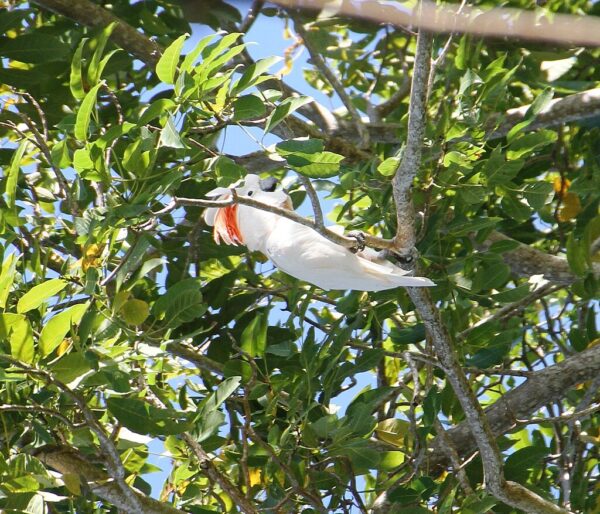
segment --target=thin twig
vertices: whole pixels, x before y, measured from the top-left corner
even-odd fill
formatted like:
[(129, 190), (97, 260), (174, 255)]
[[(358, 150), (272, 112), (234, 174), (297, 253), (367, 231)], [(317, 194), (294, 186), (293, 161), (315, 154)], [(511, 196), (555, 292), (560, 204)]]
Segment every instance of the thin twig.
[(440, 420), (436, 417), (434, 421), (434, 425), (438, 436), (442, 442), (441, 448), (448, 457), (456, 474), (461, 487), (466, 495), (473, 495), (474, 493), (463, 465), (457, 451)]
[(369, 142), (369, 134), (363, 122), (359, 113), (345, 89), (338, 79), (331, 70), (319, 52), (311, 42), (306, 29), (301, 20), (294, 18), (294, 27), (296, 31), (302, 39), (311, 57), (312, 62), (327, 80), (335, 91), (347, 110), (352, 119), (361, 141), (361, 147), (366, 148)]
[(299, 173), (298, 175), (305, 189), (311, 203), (313, 209), (315, 224), (319, 229), (324, 229), (323, 215), (318, 196), (309, 178)]

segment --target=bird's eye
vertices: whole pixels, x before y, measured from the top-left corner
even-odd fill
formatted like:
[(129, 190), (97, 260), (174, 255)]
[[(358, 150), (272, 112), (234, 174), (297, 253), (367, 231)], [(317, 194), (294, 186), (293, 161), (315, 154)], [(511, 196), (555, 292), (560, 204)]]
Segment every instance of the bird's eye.
[(253, 195), (254, 191), (253, 190), (249, 190), (251, 191), (248, 191), (247, 196), (249, 196), (249, 197)]

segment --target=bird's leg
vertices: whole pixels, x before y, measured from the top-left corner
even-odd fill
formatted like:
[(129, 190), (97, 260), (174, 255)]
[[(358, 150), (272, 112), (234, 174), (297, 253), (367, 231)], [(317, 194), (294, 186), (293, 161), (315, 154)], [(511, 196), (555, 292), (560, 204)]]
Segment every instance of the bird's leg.
[(356, 244), (348, 249), (353, 253), (357, 253), (365, 249), (366, 243), (366, 239), (365, 234), (361, 231), (351, 231), (347, 233), (347, 236), (356, 239)]

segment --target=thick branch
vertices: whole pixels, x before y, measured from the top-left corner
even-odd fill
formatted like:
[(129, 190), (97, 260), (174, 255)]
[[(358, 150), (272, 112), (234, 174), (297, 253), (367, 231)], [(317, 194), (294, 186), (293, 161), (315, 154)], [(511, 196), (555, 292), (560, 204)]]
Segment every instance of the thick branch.
[(160, 46), (106, 9), (88, 0), (32, 0), (35, 4), (69, 18), (85, 26), (103, 28), (114, 22), (118, 23), (110, 37), (118, 45), (139, 59), (153, 69), (162, 53)]
[(419, 31), (411, 88), (410, 104), (406, 143), (400, 164), (392, 180), (394, 200), (396, 205), (397, 229), (395, 240), (396, 247), (404, 253), (410, 253), (415, 245), (414, 214), (414, 208), (411, 197), (411, 189), (413, 181), (421, 165), (423, 136), (425, 131), (426, 113), (427, 88), (431, 59), (432, 35)]
[[(534, 413), (543, 406), (563, 399), (571, 388), (598, 377), (600, 370), (600, 346), (594, 346), (559, 363), (538, 371), (525, 382), (507, 393), (484, 411), (493, 434), (497, 437), (519, 426), (519, 420), (527, 419)], [(466, 421), (447, 431), (460, 457), (465, 458), (477, 449), (476, 442)], [(446, 467), (448, 461), (443, 452), (434, 451), (429, 461), (431, 468)], [(434, 448), (444, 444), (441, 439), (436, 439), (433, 444)]]
[[(600, 88), (596, 88), (570, 95), (565, 97), (552, 100), (547, 105), (524, 130), (529, 131), (534, 131), (542, 128), (560, 126), (567, 123), (600, 116)], [(523, 120), (531, 105), (526, 105), (521, 107), (510, 109), (501, 117), (503, 122), (495, 129), (496, 120), (492, 119), (487, 124), (487, 132), (486, 139), (490, 140), (502, 138), (518, 123)]]
[[(483, 410), (477, 400), (457, 359), (450, 337), (437, 310), (434, 306), (428, 290), (421, 288), (407, 288), (410, 296), (423, 321), (436, 350), (437, 355), (465, 413), (466, 419), (464, 429), (468, 432), (481, 454), (485, 475), (485, 483), (491, 494), (509, 505), (533, 514), (564, 514), (568, 512), (517, 483), (505, 480), (503, 473), (503, 462), (494, 434)], [(458, 455), (465, 455), (455, 443)], [(446, 434), (452, 438), (453, 429)]]
[(142, 511), (135, 511), (130, 508), (130, 500), (110, 477), (99, 469), (97, 465), (92, 464), (80, 453), (75, 448), (67, 447), (55, 447), (47, 446), (35, 451), (35, 455), (41, 462), (63, 474), (83, 478), (88, 486), (95, 495), (110, 503), (124, 513), (138, 514), (142, 513), (147, 514), (184, 514), (184, 512), (169, 505), (135, 491), (131, 493), (136, 496), (137, 502), (141, 507)]
[[(522, 277), (529, 277), (533, 275), (543, 275), (546, 280), (556, 284), (569, 285), (576, 281), (579, 277), (572, 272), (566, 259), (561, 257), (550, 255), (524, 244), (520, 243), (516, 249), (502, 253), (503, 259), (515, 275)], [(493, 243), (499, 241), (516, 241), (511, 238), (499, 232), (493, 231), (482, 246), (485, 250)], [(593, 263), (593, 271), (596, 276), (600, 276), (600, 263)]]
[(438, 5), (429, 1), (420, 2), (413, 9), (407, 8), (403, 4), (388, 2), (384, 3), (377, 0), (364, 0), (357, 2), (350, 0), (341, 0), (332, 6), (327, 0), (272, 0), (277, 4), (287, 7), (321, 10), (327, 3), (328, 9), (335, 9), (337, 15), (353, 17), (378, 23), (384, 23), (397, 26), (412, 26), (426, 31), (448, 33), (466, 33), (492, 37), (545, 41), (567, 44), (574, 44), (600, 46), (600, 18), (588, 15), (583, 16), (555, 13), (549, 13), (546, 17), (539, 10), (531, 11), (513, 8), (495, 8), (484, 10), (477, 7), (446, 4)]

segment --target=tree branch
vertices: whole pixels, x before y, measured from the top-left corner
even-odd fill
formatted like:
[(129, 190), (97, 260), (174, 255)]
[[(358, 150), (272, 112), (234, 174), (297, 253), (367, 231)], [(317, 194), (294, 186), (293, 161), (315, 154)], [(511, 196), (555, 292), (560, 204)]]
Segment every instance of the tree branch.
[[(294, 211), (277, 207), (260, 202), (244, 196), (237, 196), (228, 200), (208, 200), (184, 198), (174, 198), (172, 202), (160, 211), (153, 213), (157, 216), (170, 212), (178, 206), (211, 207), (226, 207), (235, 204), (245, 205), (276, 214), (313, 229), (326, 238), (335, 243), (348, 248), (352, 248), (356, 246), (356, 239), (343, 236), (325, 227), (319, 227), (315, 221), (302, 217)], [(366, 245), (374, 248), (385, 249), (394, 249), (394, 241), (373, 236), (369, 234), (365, 234), (365, 241)]]
[[(435, 307), (429, 291), (417, 288), (407, 288), (408, 293), (422, 319), (448, 380), (452, 386), (465, 413), (468, 426), (479, 449), (483, 462), (485, 483), (491, 494), (512, 507), (519, 508), (529, 513), (565, 513), (566, 511), (517, 483), (508, 481), (504, 477), (502, 457), (493, 433), (459, 363), (455, 353), (450, 335), (442, 320), (439, 312)], [(395, 240), (397, 251), (408, 254), (412, 253), (415, 242), (414, 223), (415, 219), (410, 190), (421, 163), (423, 139), (426, 119), (427, 86), (429, 77), (432, 36), (420, 29), (418, 36), (411, 90), (406, 146), (399, 166), (393, 178), (393, 192), (396, 205), (398, 226)]]
[(483, 36), (555, 42), (561, 44), (600, 46), (600, 19), (589, 15), (581, 16), (550, 12), (545, 16), (540, 10), (530, 11), (514, 8), (495, 8), (484, 10), (480, 8), (468, 5), (461, 9), (459, 5), (446, 4), (438, 5), (430, 1), (422, 1), (412, 9), (407, 9), (404, 5), (396, 3), (383, 3), (377, 0), (364, 0), (357, 2), (350, 0), (341, 0), (332, 5), (325, 0), (273, 0), (274, 3), (287, 7), (320, 10), (327, 4), (329, 10), (335, 10), (336, 15), (345, 16), (403, 27), (408, 26), (417, 27), (422, 30), (440, 33), (465, 33)]
[(210, 456), (206, 453), (202, 447), (193, 437), (186, 433), (183, 433), (182, 438), (195, 455), (198, 461), (198, 465), (213, 483), (217, 483), (223, 490), (235, 503), (239, 507), (241, 511), (247, 514), (257, 514), (258, 510), (250, 503), (230, 480), (227, 475), (222, 473), (214, 464)]
[(161, 56), (162, 50), (160, 46), (143, 34), (139, 32), (133, 27), (114, 15), (108, 10), (88, 0), (32, 0), (35, 4), (69, 18), (85, 26), (103, 28), (114, 22), (117, 24), (110, 38), (119, 46), (130, 53), (153, 69)]
[[(529, 131), (534, 131), (542, 128), (560, 126), (566, 123), (576, 122), (600, 115), (600, 87), (584, 91), (550, 101), (546, 107), (536, 115), (535, 119), (522, 130)], [(522, 122), (531, 105), (526, 105), (516, 108), (510, 109), (500, 116), (501, 122), (499, 126), (495, 128), (498, 118), (492, 118), (486, 124), (486, 140), (503, 138), (517, 123)]]
[[(543, 406), (557, 401), (565, 397), (570, 389), (578, 385), (598, 377), (600, 370), (600, 346), (593, 346), (559, 363), (536, 372), (522, 384), (509, 391), (484, 411), (495, 438), (519, 426), (519, 420), (526, 419)], [(446, 431), (459, 455), (463, 458), (476, 450), (476, 442), (466, 421)], [(445, 468), (448, 461), (443, 452), (433, 451), (429, 461), (431, 468)], [(436, 448), (444, 444), (443, 440), (436, 438), (432, 446)]]
[[(546, 280), (556, 284), (569, 285), (579, 279), (570, 269), (567, 259), (560, 257), (548, 254), (519, 242), (516, 249), (502, 253), (502, 258), (511, 269), (514, 274), (520, 277), (529, 277), (533, 275), (543, 275)], [(488, 237), (481, 247), (486, 250), (490, 247), (492, 243), (499, 241), (517, 241), (497, 231), (493, 231)], [(600, 263), (593, 263), (592, 270), (596, 276), (600, 276)]]
[(119, 486), (105, 473), (99, 469), (97, 465), (90, 463), (76, 448), (68, 447), (45, 446), (33, 451), (34, 456), (46, 465), (56, 470), (63, 475), (70, 475), (85, 479), (86, 484), (96, 496), (110, 503), (124, 513), (139, 514), (185, 514), (184, 512), (171, 506), (167, 503), (158, 501), (131, 489), (131, 495), (135, 495), (140, 510), (135, 510), (130, 507), (129, 495), (125, 495)]
[(126, 500), (125, 507), (128, 512), (137, 513), (144, 512), (140, 505), (137, 494), (125, 481), (126, 471), (120, 458), (118, 451), (113, 442), (107, 435), (104, 429), (98, 422), (86, 403), (81, 397), (62, 382), (57, 379), (50, 373), (44, 370), (30, 366), (18, 360), (8, 356), (0, 354), (0, 359), (16, 367), (31, 375), (39, 377), (48, 385), (54, 386), (67, 395), (77, 406), (82, 414), (89, 429), (95, 434), (98, 439), (99, 445), (105, 458), (106, 466), (109, 472), (110, 477), (114, 480), (114, 486), (120, 490), (122, 499)]
[[(568, 512), (517, 483), (504, 479), (502, 458), (493, 432), (485, 414), (477, 400), (455, 355), (450, 336), (431, 300), (430, 293), (425, 289), (407, 288), (409, 295), (421, 317), (436, 349), (436, 353), (464, 411), (467, 420), (464, 429), (468, 431), (480, 452), (484, 468), (485, 484), (491, 493), (506, 504), (533, 514), (564, 514)], [(459, 448), (455, 443), (458, 454), (466, 455)], [(446, 433), (451, 438), (454, 429)]]
[(369, 140), (368, 133), (359, 113), (352, 102), (344, 87), (328, 66), (319, 52), (312, 43), (302, 22), (294, 17), (294, 27), (296, 31), (300, 36), (311, 57), (311, 61), (331, 85), (346, 108), (360, 137), (361, 143), (361, 147), (367, 147)]
[(406, 145), (399, 165), (392, 180), (393, 194), (396, 207), (397, 229), (394, 240), (397, 250), (402, 254), (410, 254), (415, 246), (414, 211), (411, 195), (413, 181), (421, 165), (423, 136), (425, 128), (426, 112), (427, 88), (431, 59), (432, 36), (424, 32), (419, 32), (412, 79)]

